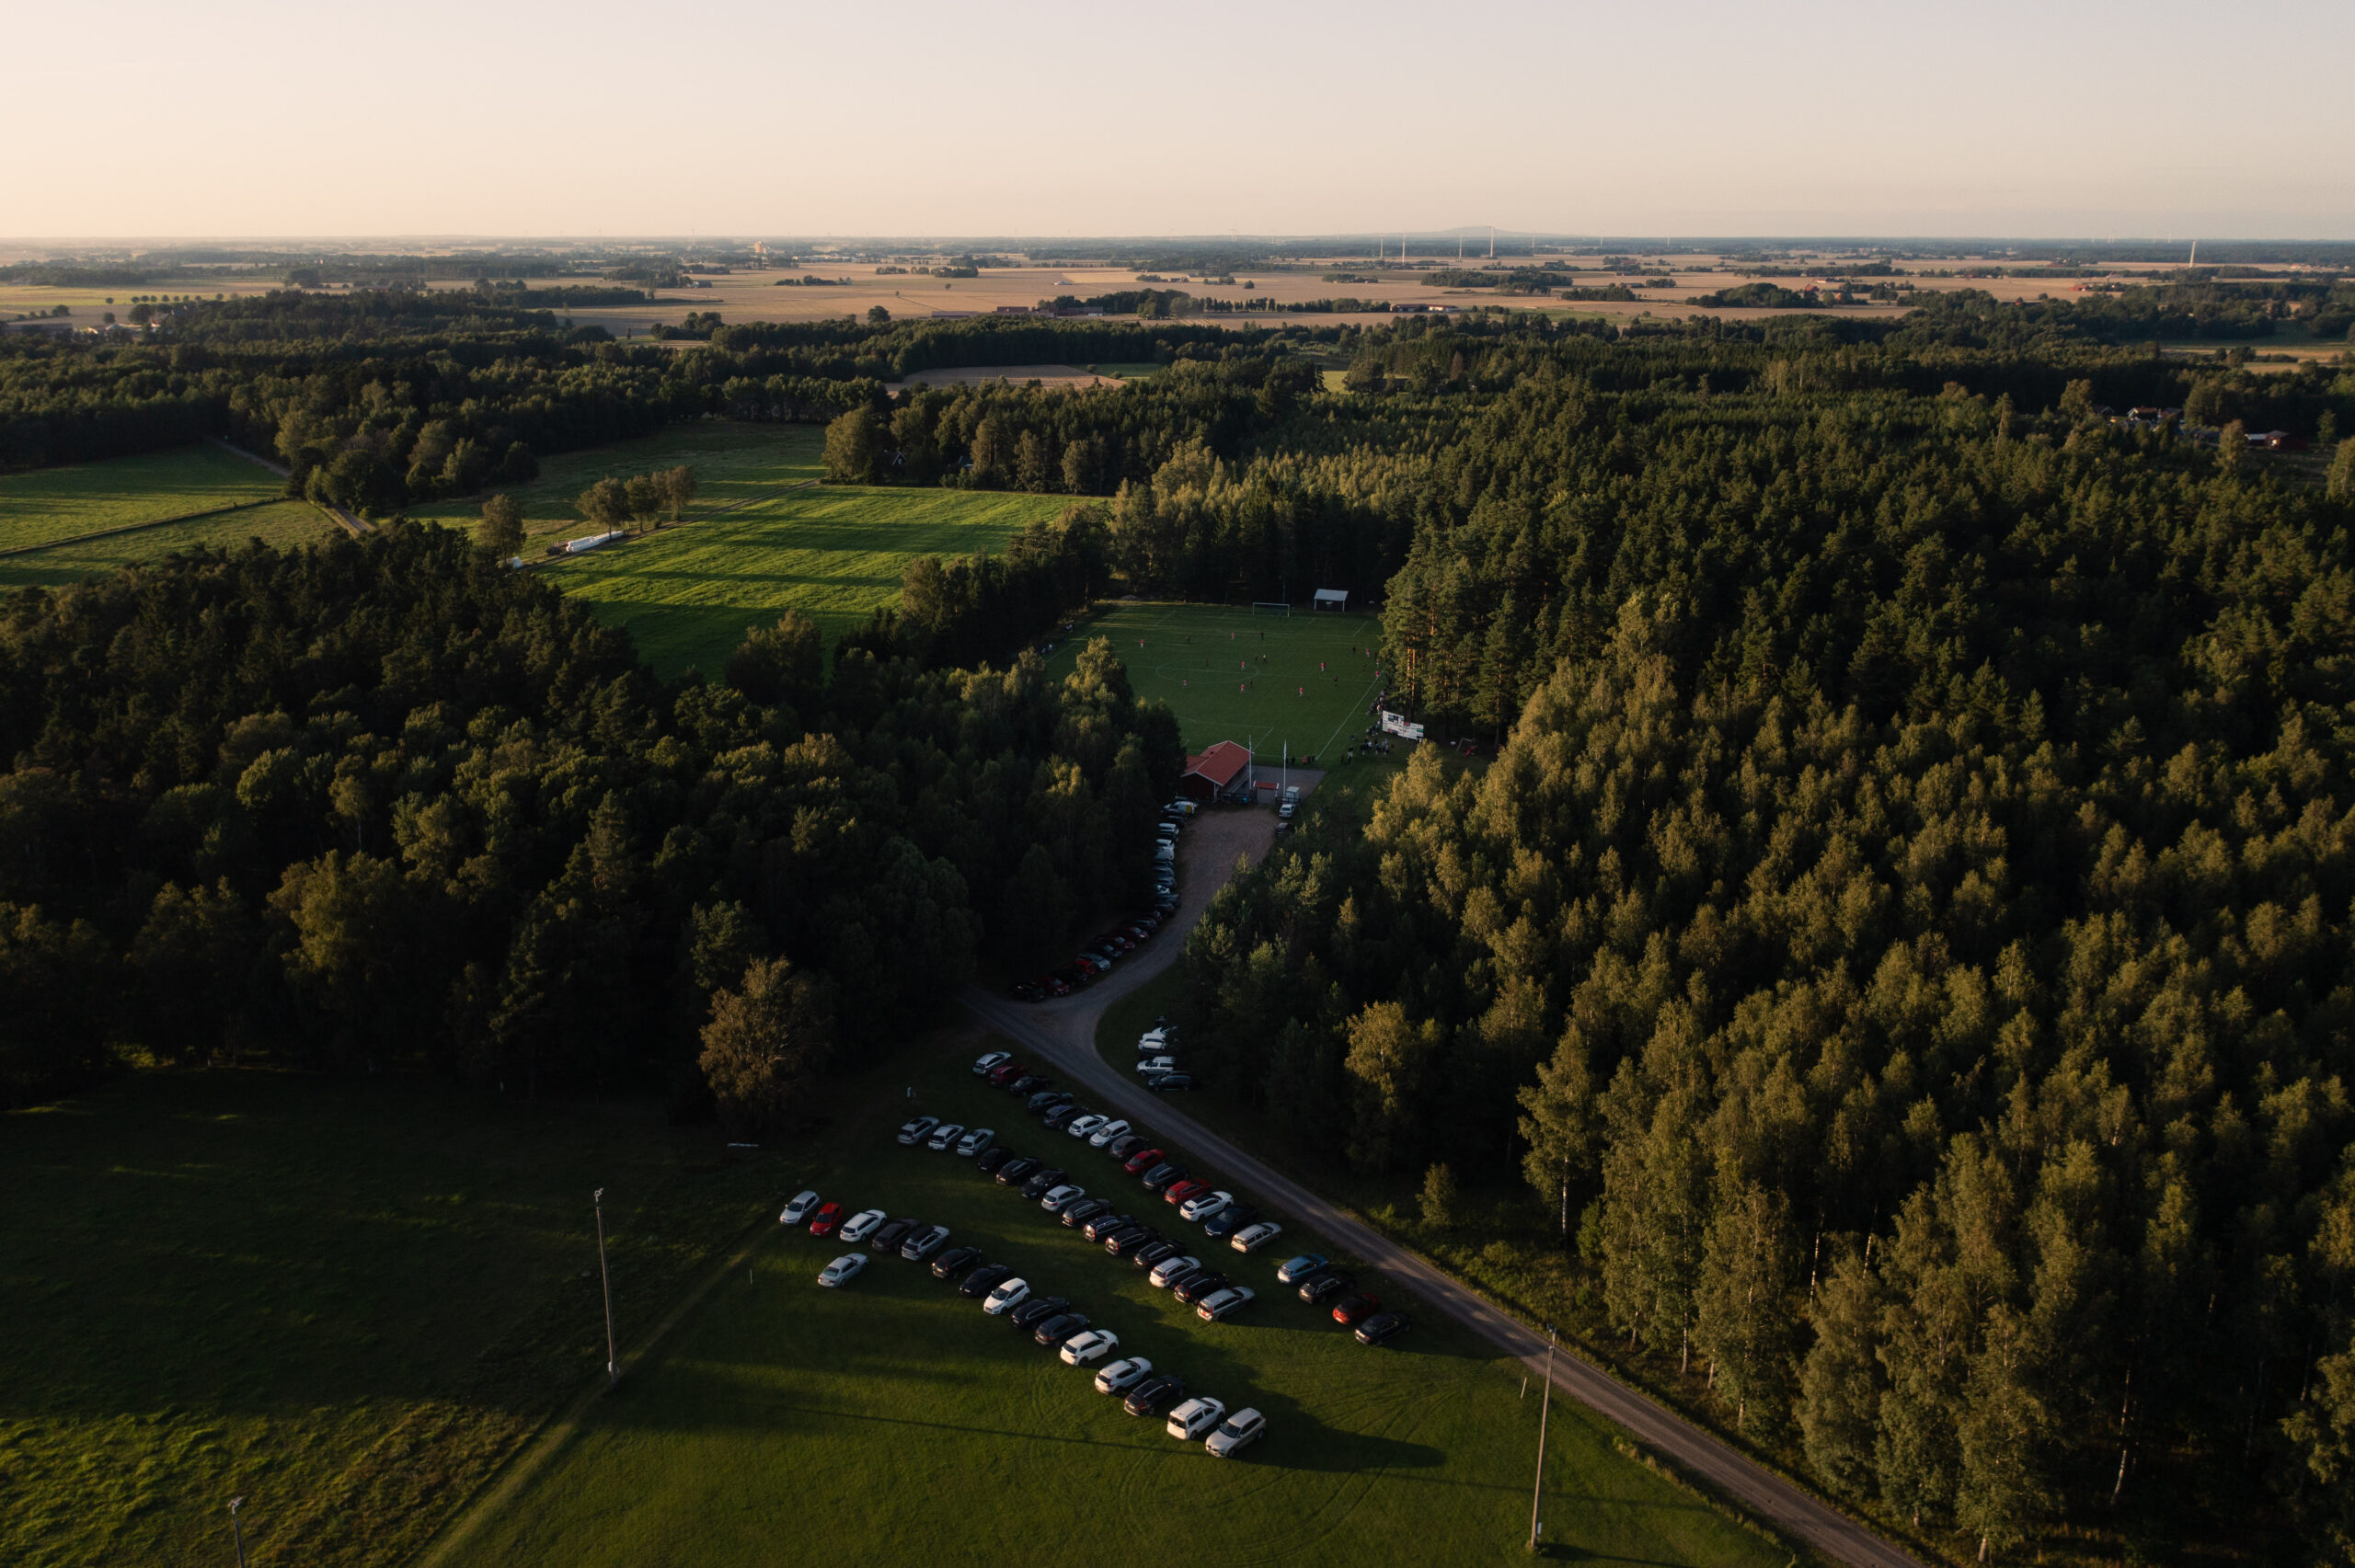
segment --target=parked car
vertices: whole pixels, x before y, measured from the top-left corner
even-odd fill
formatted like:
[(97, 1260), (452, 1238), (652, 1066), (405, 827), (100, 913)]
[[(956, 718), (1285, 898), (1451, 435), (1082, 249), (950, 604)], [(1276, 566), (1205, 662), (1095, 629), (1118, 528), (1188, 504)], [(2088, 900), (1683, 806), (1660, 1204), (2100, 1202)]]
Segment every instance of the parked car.
[(1063, 1130), (1069, 1136), (1077, 1139), (1089, 1138), (1098, 1128), (1105, 1125), (1109, 1118), (1099, 1113), (1086, 1113), (1071, 1118), (1065, 1125)]
[(1049, 1318), (1066, 1312), (1071, 1304), (1067, 1297), (1035, 1297), (1012, 1309), (1006, 1315), (1016, 1327), (1028, 1332)]
[(992, 1147), (995, 1136), (993, 1128), (982, 1127), (970, 1129), (958, 1140), (956, 1152), (959, 1158), (974, 1158)]
[(1147, 1358), (1139, 1356), (1121, 1359), (1104, 1367), (1095, 1377), (1094, 1383), (1097, 1391), (1105, 1394), (1122, 1394), (1153, 1375), (1153, 1363)]
[(1166, 1202), (1181, 1206), (1186, 1202), (1211, 1190), (1207, 1182), (1189, 1177), (1184, 1180), (1171, 1183), (1163, 1189), (1162, 1196)]
[(952, 1280), (982, 1265), (982, 1253), (980, 1248), (969, 1245), (961, 1245), (938, 1253), (932, 1263), (931, 1271), (935, 1277), (946, 1280)]
[(811, 1235), (821, 1237), (833, 1236), (841, 1227), (844, 1212), (844, 1206), (836, 1202), (826, 1202), (812, 1216), (809, 1226)]
[(870, 1248), (877, 1253), (887, 1253), (897, 1252), (904, 1241), (919, 1229), (919, 1222), (912, 1219), (896, 1219), (890, 1221), (873, 1232), (868, 1242)]
[(1118, 1213), (1109, 1212), (1090, 1218), (1085, 1224), (1083, 1234), (1091, 1242), (1100, 1242), (1113, 1231), (1135, 1222), (1132, 1216), (1123, 1212)]
[(959, 1285), (959, 1294), (971, 1299), (986, 1298), (1014, 1276), (1010, 1265), (1000, 1264), (983, 1264), (972, 1269)]
[(936, 1224), (920, 1230), (904, 1240), (900, 1248), (901, 1256), (906, 1261), (924, 1262), (930, 1258), (945, 1244), (951, 1233), (949, 1228)]
[(1326, 1267), (1330, 1260), (1322, 1254), (1305, 1253), (1289, 1259), (1280, 1266), (1277, 1272), (1279, 1284), (1294, 1285)]
[(1370, 1345), (1384, 1344), (1400, 1336), (1411, 1327), (1411, 1321), (1405, 1315), (1394, 1312), (1383, 1312), (1369, 1318), (1356, 1329), (1356, 1337), (1361, 1344)]
[(1122, 1403), (1128, 1413), (1137, 1416), (1159, 1416), (1184, 1395), (1184, 1379), (1177, 1375), (1162, 1373), (1149, 1377), (1133, 1387)]
[(1311, 1276), (1300, 1283), (1298, 1293), (1304, 1302), (1315, 1305), (1350, 1289), (1353, 1284), (1352, 1276), (1334, 1272), (1326, 1272)]
[(1146, 1086), (1152, 1090), (1160, 1093), (1189, 1092), (1195, 1088), (1195, 1081), (1191, 1075), (1183, 1071), (1166, 1071), (1152, 1079)]
[(836, 1257), (819, 1274), (818, 1280), (821, 1286), (831, 1288), (842, 1286), (856, 1276), (866, 1266), (867, 1260), (864, 1254), (851, 1253)]
[(1148, 1276), (1150, 1282), (1155, 1288), (1166, 1288), (1177, 1283), (1186, 1272), (1200, 1267), (1200, 1259), (1189, 1254), (1175, 1254), (1154, 1265)]
[(1173, 1295), (1182, 1304), (1192, 1306), (1233, 1283), (1225, 1275), (1207, 1268), (1200, 1273), (1183, 1281), (1174, 1288)]
[(1116, 1256), (1125, 1256), (1132, 1250), (1155, 1243), (1162, 1239), (1159, 1231), (1149, 1226), (1140, 1225), (1115, 1231), (1107, 1237), (1103, 1244), (1108, 1252)]
[(865, 1241), (888, 1221), (887, 1212), (880, 1209), (862, 1210), (840, 1228), (840, 1237), (846, 1242), (856, 1242)]
[(1017, 980), (1008, 987), (1008, 993), (1013, 999), (1035, 1003), (1045, 1001), (1049, 995), (1046, 990), (1039, 982), (1028, 980)]
[(1154, 854), (1155, 862), (1161, 864), (1173, 864), (1176, 858), (1176, 846), (1174, 841), (1165, 841), (1156, 843)]
[(1074, 1102), (1067, 1101), (1049, 1107), (1042, 1117), (1042, 1123), (1048, 1130), (1062, 1131), (1070, 1121), (1087, 1113)]
[(998, 1185), (1013, 1186), (1026, 1182), (1029, 1175), (1040, 1168), (1043, 1162), (1033, 1157), (1017, 1157), (1008, 1161), (999, 1167), (994, 1174)]
[(1216, 1213), (1203, 1224), (1204, 1235), (1211, 1240), (1224, 1240), (1258, 1220), (1260, 1212), (1256, 1206), (1239, 1201), (1232, 1206)]
[(1001, 1146), (991, 1148), (976, 1159), (976, 1169), (979, 1173), (992, 1176), (1018, 1156), (1011, 1149)]
[(1187, 1221), (1198, 1223), (1207, 1219), (1234, 1203), (1233, 1194), (1223, 1191), (1206, 1191), (1191, 1196), (1183, 1202), (1180, 1207), (1180, 1217)]
[(1148, 1077), (1177, 1070), (1178, 1065), (1175, 1058), (1167, 1055), (1157, 1055), (1141, 1059), (1136, 1063), (1135, 1070), (1140, 1075)]
[(1382, 1304), (1379, 1299), (1367, 1294), (1354, 1293), (1344, 1297), (1336, 1303), (1331, 1311), (1333, 1321), (1346, 1327), (1352, 1327), (1381, 1311)]
[(1124, 1162), (1132, 1155), (1145, 1147), (1147, 1140), (1141, 1135), (1132, 1132), (1122, 1135), (1106, 1145), (1105, 1151), (1112, 1159)]
[(1032, 1331), (1035, 1343), (1044, 1347), (1058, 1348), (1072, 1337), (1087, 1329), (1090, 1320), (1085, 1313), (1061, 1312), (1050, 1315), (1038, 1322)]
[(993, 1086), (1003, 1087), (1012, 1081), (1028, 1072), (1028, 1067), (1017, 1060), (1009, 1060), (990, 1070), (985, 1081)]
[(1003, 1051), (990, 1051), (977, 1059), (971, 1070), (977, 1075), (985, 1075), (1012, 1059), (1011, 1053)]
[[(1130, 1131), (1130, 1124), (1124, 1119), (1102, 1120), (1086, 1135), (1091, 1147), (1102, 1149)], [(1074, 1128), (1068, 1129), (1076, 1136), (1078, 1131)]]
[(1187, 1401), (1170, 1411), (1166, 1424), (1168, 1436), (1183, 1441), (1199, 1440), (1214, 1428), (1224, 1419), (1225, 1408), (1223, 1402), (1213, 1398), (1197, 1397)]
[(936, 1127), (925, 1142), (925, 1147), (932, 1151), (945, 1151), (952, 1146), (962, 1134), (964, 1130), (962, 1124), (944, 1123)]
[(1155, 1267), (1165, 1260), (1180, 1255), (1182, 1250), (1179, 1242), (1165, 1240), (1130, 1248), (1126, 1254), (1132, 1264), (1140, 1268), (1150, 1269)]
[(1073, 1097), (1068, 1092), (1050, 1085), (1040, 1088), (1029, 1095), (1026, 1102), (1026, 1108), (1034, 1114), (1039, 1114), (1072, 1101)]
[(1197, 1316), (1204, 1321), (1223, 1321), (1246, 1306), (1256, 1298), (1256, 1292), (1249, 1287), (1234, 1286), (1226, 1288), (1200, 1299), (1196, 1307)]
[(1063, 1226), (1074, 1228), (1083, 1226), (1097, 1216), (1110, 1212), (1114, 1205), (1109, 1198), (1087, 1198), (1080, 1202), (1067, 1205), (1059, 1213)]
[(1123, 1169), (1128, 1174), (1140, 1175), (1166, 1160), (1166, 1151), (1158, 1148), (1146, 1148), (1134, 1151), (1123, 1160)]
[(1228, 1415), (1205, 1440), (1206, 1450), (1212, 1457), (1230, 1458), (1263, 1436), (1266, 1430), (1266, 1419), (1257, 1409), (1246, 1408)]
[(1059, 1357), (1065, 1365), (1085, 1366), (1101, 1360), (1119, 1347), (1118, 1335), (1109, 1331), (1090, 1329), (1073, 1335), (1063, 1343)]
[(898, 1142), (904, 1146), (913, 1146), (922, 1140), (937, 1123), (937, 1118), (927, 1116), (918, 1116), (902, 1124), (898, 1136)]
[(1256, 1251), (1276, 1239), (1282, 1231), (1281, 1225), (1269, 1221), (1261, 1221), (1235, 1232), (1230, 1240), (1230, 1246), (1237, 1252), (1249, 1253)]
[(983, 1302), (983, 1310), (990, 1315), (1002, 1315), (1016, 1309), (1029, 1299), (1030, 1292), (1027, 1280), (1017, 1277), (1007, 1277), (992, 1288)]
[(1023, 1197), (1035, 1201), (1055, 1188), (1065, 1185), (1068, 1173), (1059, 1167), (1049, 1166), (1035, 1172), (1023, 1185), (1020, 1190)]
[(1166, 807), (1165, 810), (1174, 813), (1182, 818), (1191, 818), (1199, 809), (1199, 803), (1188, 798), (1181, 797), (1174, 800)]
[(1025, 1071), (1015, 1075), (1004, 1082), (1002, 1086), (1014, 1095), (1027, 1097), (1049, 1084), (1051, 1081), (1044, 1076), (1034, 1071)]
[(1165, 1286), (1173, 1295), (1191, 1282), (1198, 1276), (1212, 1272), (1197, 1263), (1190, 1266), (1169, 1270), (1164, 1275)]
[(1174, 1162), (1166, 1162), (1145, 1173), (1141, 1181), (1149, 1191), (1159, 1192), (1175, 1183), (1187, 1179), (1188, 1173), (1185, 1167)]
[(1049, 1213), (1060, 1214), (1064, 1207), (1086, 1197), (1085, 1188), (1065, 1183), (1047, 1192), (1040, 1199), (1040, 1207)]
[(779, 1223), (788, 1225), (799, 1225), (807, 1222), (811, 1213), (821, 1203), (820, 1195), (813, 1190), (804, 1190), (790, 1198), (780, 1213)]

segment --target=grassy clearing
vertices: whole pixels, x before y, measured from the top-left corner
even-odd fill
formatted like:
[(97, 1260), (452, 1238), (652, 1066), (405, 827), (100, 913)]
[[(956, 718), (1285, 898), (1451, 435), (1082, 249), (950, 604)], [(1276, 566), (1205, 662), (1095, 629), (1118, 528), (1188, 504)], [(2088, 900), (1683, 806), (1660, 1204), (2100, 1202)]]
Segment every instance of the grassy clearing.
[[(234, 549), (255, 538), (280, 547), (311, 544), (335, 535), (337, 527), (314, 507), (300, 501), (284, 501), (177, 523), (43, 549), (25, 555), (0, 557), (0, 590), (32, 586), (56, 587), (202, 545)], [(268, 481), (271, 477), (261, 470), (244, 465)]]
[(1034, 518), (1052, 518), (1067, 504), (1062, 498), (935, 489), (827, 486), (767, 492), (714, 521), (647, 537), (544, 568), (564, 591), (592, 602), (602, 620), (631, 629), (643, 657), (667, 676), (693, 666), (716, 676), (748, 626), (771, 621), (787, 607), (798, 609), (816, 621), (826, 647), (898, 596), (904, 565), (915, 555), (995, 550)]
[(106, 462), (0, 475), (0, 548), (9, 548), (276, 497), (282, 493), (283, 481), (258, 465), (207, 443)]
[(1199, 750), (1221, 739), (1243, 742), (1271, 761), (1288, 742), (1294, 759), (1315, 754), (1323, 765), (1334, 763), (1367, 725), (1366, 708), (1381, 690), (1368, 649), (1379, 643), (1378, 619), (1360, 614), (1255, 615), (1246, 607), (1124, 602), (1103, 605), (1065, 641), (1049, 664), (1055, 674), (1068, 673), (1086, 640), (1103, 635), (1124, 662), (1139, 696), (1161, 698), (1176, 712), (1188, 748)]
[(7, 1115), (0, 1145), (0, 1321), (9, 1324), (0, 1405), (0, 1561), (23, 1566), (232, 1561), (224, 1504), (240, 1493), (252, 1562), (348, 1565), (400, 1563), (552, 1406), (597, 1375), (604, 1352), (589, 1192), (602, 1184), (624, 1336), (658, 1317), (703, 1261), (764, 1210), (780, 1179), (768, 1165), (719, 1165), (711, 1131), (674, 1132), (654, 1105), (528, 1107), (402, 1081), (344, 1082), (280, 1072), (221, 1071), (132, 1078), (63, 1105)]
[[(1093, 1392), (1088, 1373), (1067, 1368), (915, 1265), (880, 1257), (846, 1290), (818, 1288), (816, 1271), (848, 1247), (798, 1231), (774, 1236), (752, 1273), (720, 1286), (667, 1350), (597, 1411), (569, 1448), (454, 1555), (462, 1565), (985, 1562), (1094, 1565), (1146, 1540), (1182, 1542), (1188, 1562), (1223, 1564), (1324, 1557), (1372, 1565), (1522, 1561), (1538, 1404), (1518, 1368), (1434, 1320), (1391, 1350), (1369, 1351), (1271, 1280), (1280, 1255), (1220, 1254), (1264, 1295), (1242, 1319), (1206, 1325), (1117, 1261), (951, 1155), (899, 1148), (890, 1136), (910, 1085), (930, 1113), (998, 1126), (1016, 1148), (1053, 1154), (1094, 1191), (1122, 1194), (1175, 1236), (1188, 1229), (1095, 1150), (1040, 1128), (966, 1070), (979, 1041), (968, 1034), (878, 1066), (844, 1097), (872, 1108), (846, 1125), (813, 1185), (847, 1203), (940, 1222), (1120, 1333), (1123, 1349), (1180, 1370), (1193, 1390), (1268, 1411), (1273, 1434), (1242, 1460), (1222, 1464)], [(1783, 1555), (1614, 1449), (1608, 1430), (1568, 1406), (1552, 1420), (1547, 1539), (1580, 1560), (1660, 1564), (1781, 1563)]]

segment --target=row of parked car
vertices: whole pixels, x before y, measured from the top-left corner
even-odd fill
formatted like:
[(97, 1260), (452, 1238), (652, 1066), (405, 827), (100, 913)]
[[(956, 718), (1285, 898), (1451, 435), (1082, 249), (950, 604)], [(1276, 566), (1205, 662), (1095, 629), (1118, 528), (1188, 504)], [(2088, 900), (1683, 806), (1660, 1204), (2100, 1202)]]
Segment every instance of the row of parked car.
[(1157, 829), (1147, 909), (1132, 913), (1080, 949), (1070, 965), (1036, 978), (1015, 982), (1009, 990), (1016, 999), (1037, 1002), (1064, 996), (1112, 972), (1118, 962), (1157, 931), (1178, 909), (1177, 848), (1186, 821), (1198, 808), (1194, 802), (1180, 799), (1165, 806)]

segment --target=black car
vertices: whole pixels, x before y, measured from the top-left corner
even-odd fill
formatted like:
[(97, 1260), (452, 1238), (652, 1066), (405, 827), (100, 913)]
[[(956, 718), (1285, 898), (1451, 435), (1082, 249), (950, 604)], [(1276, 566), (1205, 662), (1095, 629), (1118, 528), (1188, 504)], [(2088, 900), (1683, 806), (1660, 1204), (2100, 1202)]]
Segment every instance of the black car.
[(1076, 1101), (1066, 1100), (1051, 1107), (1043, 1117), (1043, 1124), (1048, 1130), (1063, 1131), (1071, 1121), (1087, 1113)]
[(1028, 1096), (1048, 1087), (1051, 1081), (1040, 1074), (1027, 1072), (1014, 1076), (1004, 1086), (1007, 1092), (1017, 1096)]
[(975, 1167), (977, 1172), (985, 1175), (993, 1174), (1005, 1165), (1018, 1156), (1010, 1148), (1000, 1146), (985, 1152), (976, 1161)]
[(982, 1299), (1006, 1279), (1013, 1276), (1015, 1271), (1010, 1265), (1000, 1264), (985, 1264), (971, 1271), (958, 1287), (959, 1295), (972, 1299)]
[(1105, 1198), (1089, 1198), (1069, 1206), (1059, 1216), (1064, 1227), (1076, 1228), (1084, 1226), (1097, 1216), (1108, 1213), (1113, 1207), (1111, 1200)]
[(1146, 1086), (1153, 1091), (1159, 1093), (1189, 1092), (1195, 1088), (1195, 1081), (1189, 1073), (1172, 1071), (1155, 1076)]
[(1035, 1002), (1045, 999), (1044, 990), (1033, 981), (1021, 980), (1014, 983), (1009, 989), (1009, 994), (1016, 1000)]
[(1144, 1187), (1150, 1191), (1158, 1192), (1186, 1178), (1188, 1173), (1185, 1167), (1174, 1162), (1165, 1162), (1146, 1171), (1140, 1179)]
[(1073, 965), (1054, 972), (1054, 978), (1062, 981), (1072, 990), (1075, 990), (1088, 984), (1096, 977), (1092, 971)]
[(1090, 1320), (1085, 1313), (1063, 1312), (1050, 1317), (1039, 1323), (1032, 1335), (1039, 1345), (1051, 1348), (1058, 1347), (1067, 1339), (1089, 1327)]
[(1105, 1250), (1115, 1256), (1126, 1256), (1135, 1248), (1154, 1244), (1162, 1239), (1161, 1231), (1149, 1226), (1138, 1226), (1113, 1232), (1104, 1242)]
[(1178, 1254), (1182, 1249), (1179, 1243), (1164, 1240), (1129, 1249), (1125, 1254), (1136, 1267), (1149, 1269), (1168, 1258)]
[(1029, 1157), (1018, 1157), (1005, 1163), (995, 1173), (995, 1180), (1002, 1185), (1018, 1185), (1044, 1163), (1040, 1160)]
[(931, 1270), (935, 1277), (946, 1280), (953, 1279), (961, 1274), (974, 1267), (982, 1262), (982, 1254), (978, 1247), (959, 1246), (942, 1253), (932, 1264)]
[(1173, 1293), (1178, 1300), (1188, 1305), (1192, 1305), (1217, 1290), (1224, 1288), (1232, 1282), (1227, 1276), (1213, 1270), (1207, 1270), (1185, 1280), (1175, 1288)]
[(1128, 1243), (1142, 1240), (1153, 1230), (1143, 1222), (1132, 1219), (1128, 1224), (1103, 1228), (1095, 1238), (1104, 1243), (1108, 1250), (1113, 1250), (1116, 1243)]
[(1104, 1213), (1094, 1218), (1085, 1225), (1083, 1235), (1091, 1242), (1099, 1242), (1115, 1230), (1135, 1222), (1133, 1217), (1126, 1213)]
[(1402, 1314), (1392, 1312), (1379, 1312), (1366, 1320), (1356, 1329), (1356, 1337), (1361, 1344), (1371, 1345), (1385, 1343), (1406, 1333), (1411, 1326), (1410, 1320)]
[(913, 1219), (901, 1219), (889, 1221), (871, 1235), (868, 1243), (872, 1251), (881, 1253), (892, 1253), (898, 1251), (901, 1244), (921, 1223)]
[(1073, 1099), (1068, 1092), (1050, 1087), (1039, 1089), (1028, 1098), (1027, 1108), (1035, 1114), (1044, 1111)]
[(1182, 1378), (1173, 1375), (1156, 1375), (1137, 1385), (1125, 1399), (1123, 1408), (1132, 1415), (1159, 1417), (1184, 1396), (1185, 1387)]
[(1317, 1304), (1350, 1289), (1354, 1282), (1350, 1276), (1324, 1270), (1309, 1276), (1299, 1284), (1300, 1299), (1311, 1304)]
[(1069, 1173), (1061, 1168), (1050, 1166), (1036, 1172), (1021, 1185), (1021, 1196), (1027, 1199), (1037, 1199), (1055, 1187), (1066, 1184)]
[(1071, 1305), (1069, 1299), (1058, 1296), (1028, 1299), (1006, 1314), (1016, 1327), (1028, 1331), (1046, 1319), (1067, 1310)]
[(1261, 1213), (1254, 1205), (1236, 1203), (1211, 1217), (1203, 1225), (1204, 1235), (1212, 1240), (1228, 1239), (1236, 1231), (1257, 1221)]
[(1147, 1146), (1147, 1140), (1143, 1134), (1131, 1133), (1122, 1135), (1105, 1147), (1105, 1151), (1109, 1157), (1116, 1161), (1124, 1162), (1136, 1151)]
[(1201, 1265), (1197, 1265), (1169, 1276), (1165, 1283), (1164, 1288), (1173, 1292), (1182, 1288), (1195, 1278), (1213, 1272)]

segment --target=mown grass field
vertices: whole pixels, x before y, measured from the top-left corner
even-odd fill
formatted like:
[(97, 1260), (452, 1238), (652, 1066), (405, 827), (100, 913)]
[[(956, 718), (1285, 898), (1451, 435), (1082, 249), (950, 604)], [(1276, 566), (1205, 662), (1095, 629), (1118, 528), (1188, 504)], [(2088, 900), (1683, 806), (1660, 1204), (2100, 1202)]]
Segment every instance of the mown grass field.
[[(56, 587), (202, 545), (234, 549), (255, 538), (281, 547), (316, 543), (337, 534), (336, 525), (316, 508), (301, 501), (282, 501), (75, 544), (63, 544), (20, 555), (0, 557), (0, 591), (29, 586)], [(274, 486), (278, 483), (263, 470), (245, 464)]]
[(1380, 624), (1373, 615), (1295, 612), (1289, 616), (1254, 615), (1247, 607), (1119, 602), (1102, 605), (1060, 645), (1049, 666), (1057, 674), (1069, 673), (1086, 641), (1104, 635), (1127, 667), (1132, 686), (1141, 697), (1160, 698), (1177, 714), (1187, 747), (1196, 751), (1223, 739), (1246, 744), (1271, 764), (1288, 743), (1293, 761), (1315, 754), (1322, 766), (1336, 762), (1370, 721), (1366, 709), (1382, 689), (1371, 650), (1379, 643)]
[[(1292, 1234), (1270, 1254), (1215, 1253), (1264, 1293), (1241, 1319), (1204, 1324), (1143, 1276), (954, 1156), (896, 1146), (903, 1082), (931, 1114), (996, 1126), (1017, 1149), (1054, 1156), (1093, 1191), (1121, 1194), (1173, 1235), (1190, 1230), (1097, 1150), (1044, 1129), (967, 1070), (980, 1039), (969, 1034), (867, 1074), (890, 1091), (851, 1123), (812, 1185), (848, 1204), (941, 1223), (1121, 1335), (1122, 1349), (1179, 1370), (1191, 1390), (1268, 1412), (1272, 1434), (1239, 1461), (1219, 1462), (1094, 1392), (1091, 1380), (913, 1264), (880, 1256), (845, 1290), (821, 1289), (814, 1276), (846, 1245), (780, 1230), (753, 1267), (718, 1288), (657, 1359), (604, 1401), (562, 1454), (442, 1561), (474, 1566), (948, 1562), (1097, 1565), (1144, 1553), (1205, 1565), (1326, 1560), (1370, 1567), (1523, 1561), (1539, 1404), (1519, 1368), (1433, 1320), (1392, 1348), (1370, 1351), (1272, 1280), (1281, 1257), (1315, 1239)], [(1545, 1516), (1557, 1556), (1645, 1565), (1782, 1563), (1784, 1554), (1614, 1449), (1608, 1431), (1566, 1404), (1552, 1413)]]
[(0, 475), (0, 550), (281, 496), (283, 481), (262, 467), (208, 443), (132, 457)]
[(0, 1378), (0, 1560), (17, 1568), (234, 1562), (225, 1501), (239, 1494), (251, 1562), (345, 1568), (400, 1563), (550, 1408), (597, 1377), (604, 1352), (590, 1190), (603, 1185), (624, 1340), (681, 1296), (706, 1257), (742, 1234), (780, 1184), (771, 1166), (718, 1164), (711, 1129), (673, 1130), (658, 1104), (530, 1107), (406, 1081), (339, 1082), (283, 1072), (225, 1071), (133, 1077), (63, 1104), (0, 1117), (0, 1319), (7, 1334)]

